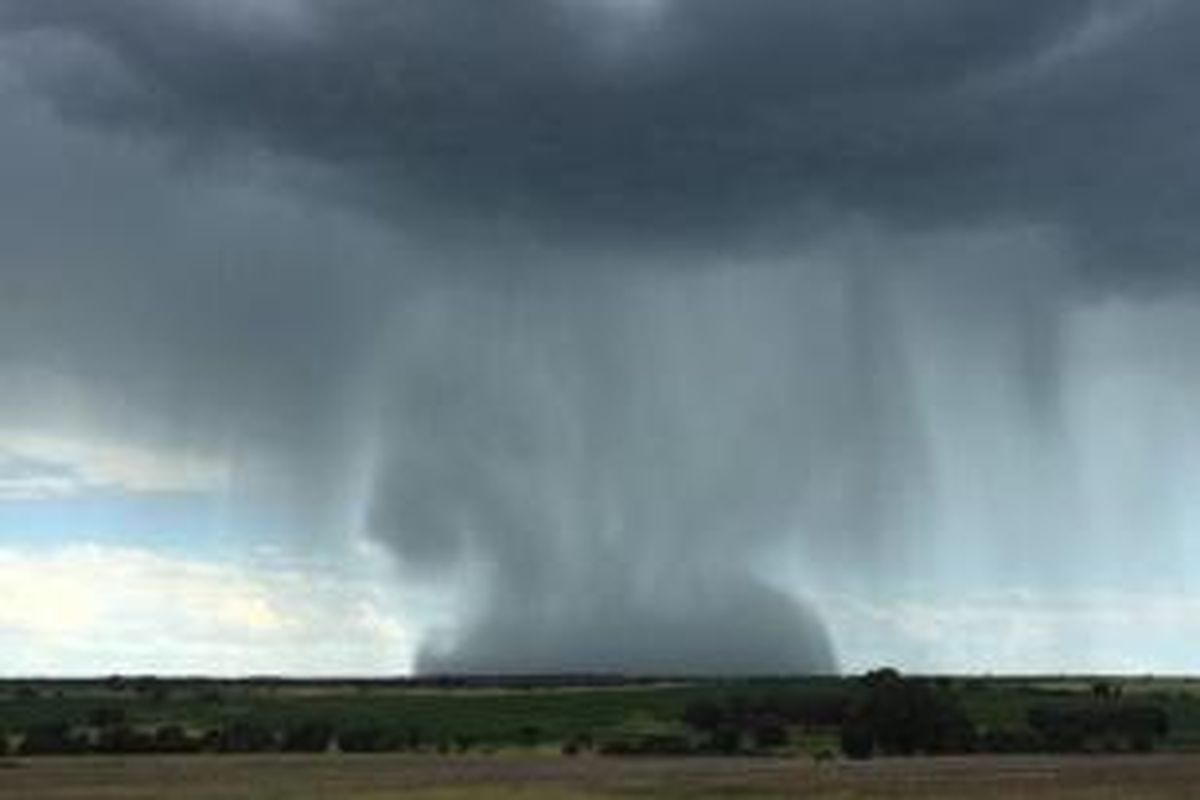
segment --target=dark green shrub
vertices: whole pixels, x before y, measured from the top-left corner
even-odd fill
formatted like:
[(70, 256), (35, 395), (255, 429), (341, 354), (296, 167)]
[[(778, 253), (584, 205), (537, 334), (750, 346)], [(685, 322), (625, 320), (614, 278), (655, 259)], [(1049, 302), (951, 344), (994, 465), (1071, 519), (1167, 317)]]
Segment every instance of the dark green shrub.
[(1040, 736), (1045, 748), (1054, 752), (1077, 752), (1102, 750), (1148, 752), (1169, 733), (1169, 720), (1165, 711), (1157, 706), (1123, 702), (1107, 697), (1097, 701), (1082, 703), (1061, 703), (1035, 706), (1028, 711), (1029, 726)]
[(260, 724), (244, 720), (233, 722), (221, 730), (218, 738), (217, 749), (224, 753), (243, 753), (266, 752), (276, 749), (276, 736), (274, 731)]
[(153, 735), (126, 725), (122, 724), (109, 726), (100, 730), (96, 739), (94, 747), (96, 752), (108, 754), (143, 754), (157, 752), (156, 743)]
[(82, 754), (88, 750), (86, 739), (74, 732), (66, 722), (55, 722), (37, 725), (25, 730), (19, 750), (20, 755), (32, 756), (45, 755), (63, 755)]
[(843, 723), (840, 733), (840, 746), (843, 753), (849, 758), (857, 760), (870, 759), (875, 753), (875, 736), (868, 720), (864, 718), (849, 719)]
[(593, 749), (595, 744), (591, 735), (587, 733), (579, 733), (572, 736), (564, 742), (562, 749), (563, 755), (576, 755)]
[[(971, 752), (975, 747), (976, 734), (973, 726), (953, 694), (927, 681), (907, 679), (894, 670), (886, 669), (870, 673), (864, 679), (865, 693), (849, 711), (843, 724), (843, 747), (849, 755), (868, 752), (888, 755), (943, 754)], [(872, 740), (869, 749), (863, 740), (868, 737)]]
[(725, 754), (735, 754), (741, 752), (743, 735), (740, 728), (732, 724), (723, 724), (713, 731), (709, 740), (709, 748), (715, 752)]
[(844, 720), (853, 698), (851, 693), (842, 689), (823, 689), (817, 690), (805, 689), (798, 691), (782, 691), (768, 694), (757, 705), (757, 711), (761, 714), (779, 716), (791, 724), (817, 727), (832, 727), (840, 725)]
[(175, 724), (159, 726), (154, 733), (154, 748), (155, 752), (167, 754), (179, 754), (200, 752), (204, 749), (205, 743), (201, 738), (191, 736), (183, 726)]
[(87, 715), (86, 720), (88, 725), (93, 727), (100, 728), (112, 726), (122, 725), (127, 723), (127, 714), (124, 708), (116, 707), (101, 707), (90, 710)]
[(619, 737), (605, 742), (601, 745), (599, 751), (602, 755), (633, 756), (667, 755), (674, 756), (694, 754), (695, 749), (686, 737), (675, 734), (647, 734), (647, 735)]
[(1018, 728), (998, 727), (985, 731), (978, 739), (978, 749), (983, 752), (998, 754), (1011, 754), (1034, 753), (1039, 752), (1045, 749), (1043, 740), (1032, 730), (1025, 728)]
[(533, 747), (539, 744), (542, 738), (542, 730), (536, 725), (523, 725), (518, 732), (519, 739), (526, 747)]
[(300, 724), (285, 730), (283, 734), (281, 747), (284, 752), (299, 752), (316, 753), (325, 752), (329, 750), (334, 738), (334, 731), (332, 725), (323, 722), (313, 721)]
[(715, 702), (708, 700), (698, 700), (688, 704), (683, 711), (682, 718), (685, 724), (698, 731), (705, 732), (711, 732), (721, 725), (727, 718), (726, 711)]
[(783, 747), (788, 744), (789, 736), (786, 721), (781, 717), (770, 715), (763, 715), (753, 720), (750, 725), (750, 732), (755, 748), (762, 750), (768, 750)]
[(337, 739), (339, 749), (344, 752), (351, 753), (372, 753), (383, 752), (401, 749), (402, 742), (400, 737), (390, 734), (381, 727), (370, 726), (348, 729), (338, 734)]

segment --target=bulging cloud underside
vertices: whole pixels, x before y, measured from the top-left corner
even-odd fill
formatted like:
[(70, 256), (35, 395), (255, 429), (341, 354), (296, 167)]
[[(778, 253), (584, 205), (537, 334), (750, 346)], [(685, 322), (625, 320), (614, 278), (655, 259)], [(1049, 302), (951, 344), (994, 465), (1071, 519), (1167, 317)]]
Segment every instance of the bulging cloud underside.
[[(1049, 0), (1007, 3), (747, 0), (261, 0), (252, 4), (193, 0), (0, 0), (0, 101), (15, 111), (0, 127), (0, 157), (13, 176), (0, 199), (27, 219), (0, 218), (0, 370), (10, 386), (0, 410), (25, 425), (94, 425), (141, 440), (223, 454), (314, 531), (360, 529), (386, 545), (409, 573), (461, 587), (472, 610), (420, 660), (428, 670), (823, 671), (834, 667), (833, 647), (818, 618), (765, 580), (760, 563), (797, 545), (806, 560), (852, 576), (892, 568), (954, 518), (1030, 536), (1074, 517), (1076, 427), (1069, 414), (1088, 364), (1074, 360), (1073, 319), (1097, 299), (1158, 298), (1195, 280), (1199, 148), (1192, 88), (1200, 11), (1183, 1)], [(964, 458), (994, 491), (1023, 498), (1032, 511), (1007, 517), (958, 477)], [(1193, 385), (1192, 371), (1171, 366), (1171, 392)]]
[(517, 3), (271, 0), (247, 6), (274, 9), (293, 23), (266, 24), (233, 4), (129, 0), (86, 5), (64, 0), (7, 0), (2, 15), (9, 29), (50, 30), (93, 48), (93, 57), (44, 70), (52, 97), (70, 117), (162, 134), (185, 146), (251, 148), (333, 167), (340, 192), (415, 229), (529, 226), (541, 236), (713, 246), (734, 237), (805, 235), (841, 214), (858, 214), (901, 225), (936, 226), (993, 219), (1066, 226), (1103, 266), (1173, 267), (1180, 247), (1195, 248), (1191, 211), (1198, 199), (1197, 180), (1175, 168), (1197, 156), (1189, 81), (1199, 12), (1186, 3), (1158, 0), (1133, 7), (1113, 0), (1055, 0), (981, 5), (939, 0), (912, 3), (758, 0), (734, 5), (718, 0), (523, 0)]
[(508, 674), (543, 675), (566, 672), (664, 675), (668, 676), (830, 673), (835, 665), (833, 650), (823, 624), (788, 596), (748, 580), (725, 575), (703, 576), (680, 570), (667, 574), (684, 584), (703, 579), (703, 591), (668, 587), (666, 596), (648, 597), (625, 593), (629, 588), (620, 572), (610, 576), (597, 599), (555, 593), (552, 600), (522, 592), (503, 593), (497, 599), (503, 605), (469, 627), (443, 651), (435, 641), (424, 650), (416, 666), (420, 673), (455, 674), (483, 669)]

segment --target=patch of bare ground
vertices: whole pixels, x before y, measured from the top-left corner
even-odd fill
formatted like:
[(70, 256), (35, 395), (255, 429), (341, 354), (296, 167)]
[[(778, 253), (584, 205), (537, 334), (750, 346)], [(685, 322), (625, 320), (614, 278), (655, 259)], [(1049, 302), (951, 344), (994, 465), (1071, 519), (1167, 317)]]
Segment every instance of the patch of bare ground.
[(887, 760), (861, 763), (815, 763), (802, 759), (630, 759), (506, 756), (486, 757), (350, 756), (156, 757), (52, 759), (22, 761), (0, 774), (0, 799), (21, 800), (383, 800), (405, 798), (501, 797), (546, 800), (561, 798), (805, 797), (820, 800), (926, 800), (1024, 798), (1035, 800), (1189, 800), (1200, 797), (1200, 756), (1161, 755), (1142, 757), (989, 757)]

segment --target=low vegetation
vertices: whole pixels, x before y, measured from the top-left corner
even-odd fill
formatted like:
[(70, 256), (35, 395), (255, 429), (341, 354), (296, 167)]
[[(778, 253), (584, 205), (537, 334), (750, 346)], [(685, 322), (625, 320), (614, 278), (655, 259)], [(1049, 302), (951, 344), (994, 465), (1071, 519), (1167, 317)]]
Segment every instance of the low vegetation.
[(1200, 746), (1200, 697), (1189, 682), (912, 678), (891, 670), (878, 670), (860, 678), (830, 678), (669, 682), (590, 680), (373, 681), (369, 682), (199, 681), (113, 678), (102, 681), (15, 681), (0, 684), (0, 754), (27, 756), (96, 754), (421, 753), (456, 755), (514, 750), (581, 756), (807, 756), (816, 760), (921, 755), (1181, 751)]

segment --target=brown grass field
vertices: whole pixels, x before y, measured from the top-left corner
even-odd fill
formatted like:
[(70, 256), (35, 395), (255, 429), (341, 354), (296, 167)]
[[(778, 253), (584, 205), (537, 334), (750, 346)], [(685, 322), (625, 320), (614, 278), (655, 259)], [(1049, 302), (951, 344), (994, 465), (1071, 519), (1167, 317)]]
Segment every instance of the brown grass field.
[(414, 800), (451, 800), (494, 797), (510, 800), (537, 800), (631, 798), (813, 798), (817, 800), (869, 800), (876, 798), (967, 800), (974, 798), (1049, 800), (1178, 800), (1200, 798), (1200, 756), (1161, 755), (1140, 757), (988, 757), (888, 760), (860, 763), (816, 763), (803, 759), (629, 759), (516, 756), (468, 757), (395, 756), (246, 757), (216, 756), (46, 759), (4, 762), (0, 769), (0, 797), (4, 800)]

